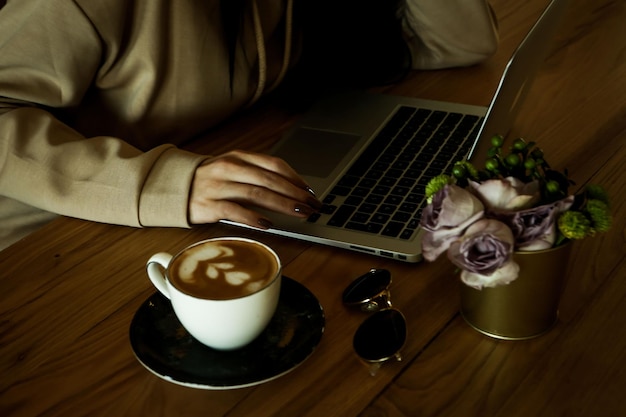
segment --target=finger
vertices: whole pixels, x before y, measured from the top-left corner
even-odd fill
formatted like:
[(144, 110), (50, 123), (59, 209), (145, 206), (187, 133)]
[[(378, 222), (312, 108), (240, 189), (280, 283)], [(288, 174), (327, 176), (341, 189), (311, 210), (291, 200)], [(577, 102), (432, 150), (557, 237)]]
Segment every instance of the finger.
[(265, 154), (236, 150), (228, 153), (238, 158), (247, 162), (252, 165), (255, 165), (268, 171), (275, 173), (288, 180), (293, 184), (304, 189), (310, 188), (304, 179), (285, 161), (283, 159)]
[[(318, 208), (322, 206), (317, 197), (314, 191), (298, 173), (283, 159), (263, 154), (235, 150), (230, 152), (226, 155), (241, 161), (245, 161), (251, 166), (257, 167), (266, 171), (266, 181), (260, 184), (275, 190), (289, 196), (295, 196), (301, 201), (305, 201), (313, 196), (313, 205)], [(291, 185), (286, 184), (282, 181), (286, 179), (289, 183), (294, 185), (296, 189), (292, 188)], [(272, 176), (272, 173), (278, 175), (279, 177)], [(301, 192), (306, 190), (306, 194)]]
[[(239, 158), (233, 152), (209, 161), (198, 169), (198, 178), (212, 179), (203, 186), (210, 192), (216, 193), (215, 199), (230, 199), (243, 196), (249, 202), (248, 195), (253, 194), (258, 191), (250, 188), (245, 192), (239, 191), (236, 196), (232, 194), (235, 184), (245, 184), (268, 189), (289, 199), (299, 201), (317, 209), (321, 208), (321, 202), (310, 192), (308, 187), (297, 185), (283, 176), (254, 163), (265, 159), (252, 157), (248, 153), (244, 159)], [(221, 184), (215, 181), (220, 178)], [(217, 194), (220, 190), (223, 194)]]
[(251, 206), (261, 207), (272, 211), (302, 218), (306, 218), (316, 211), (314, 201), (309, 205), (276, 193), (263, 187), (235, 182), (220, 180), (210, 177), (204, 179), (199, 183), (194, 182), (190, 196), (189, 207), (189, 214), (190, 222), (194, 224), (215, 222), (222, 219), (226, 219), (250, 225), (256, 227), (267, 228), (271, 227), (271, 220), (250, 209)]
[(190, 206), (189, 220), (191, 224), (197, 224), (214, 223), (223, 220), (228, 220), (262, 229), (268, 229), (273, 227), (271, 220), (264, 216), (252, 210), (246, 208), (237, 203), (229, 201), (213, 201), (210, 205), (194, 204)]
[(219, 191), (214, 190), (211, 194), (211, 198), (215, 201), (230, 201), (249, 206), (254, 206), (275, 212), (298, 217), (305, 218), (311, 215), (319, 209), (316, 205), (316, 201), (309, 197), (309, 201), (303, 202), (283, 195), (265, 187), (241, 183), (229, 183), (228, 186), (220, 187)]

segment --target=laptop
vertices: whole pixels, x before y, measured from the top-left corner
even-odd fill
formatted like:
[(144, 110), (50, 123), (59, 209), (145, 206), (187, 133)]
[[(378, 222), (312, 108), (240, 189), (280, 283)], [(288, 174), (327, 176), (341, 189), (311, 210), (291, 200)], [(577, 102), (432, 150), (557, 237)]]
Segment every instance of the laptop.
[[(533, 78), (546, 56), (559, 19), (567, 4), (567, 0), (552, 0), (511, 57), (489, 106), (485, 107), (382, 94), (359, 92), (342, 93), (322, 100), (314, 105), (281, 139), (271, 153), (284, 159), (305, 179), (324, 203), (323, 211), (307, 219), (300, 219), (274, 213), (268, 214), (275, 226), (266, 232), (409, 262), (421, 261), (421, 232), (419, 225), (421, 211), (425, 205), (424, 187), (433, 176), (449, 172), (453, 162), (467, 158), (474, 162), (485, 155), (495, 134), (506, 135), (531, 85)], [(229, 224), (243, 225), (225, 220)]]

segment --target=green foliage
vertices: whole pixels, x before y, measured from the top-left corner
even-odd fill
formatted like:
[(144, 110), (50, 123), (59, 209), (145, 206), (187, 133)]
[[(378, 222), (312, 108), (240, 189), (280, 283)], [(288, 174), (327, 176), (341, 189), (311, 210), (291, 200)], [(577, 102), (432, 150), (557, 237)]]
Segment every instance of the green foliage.
[[(543, 151), (533, 142), (528, 142), (521, 138), (515, 139), (507, 151), (503, 151), (504, 137), (497, 135), (491, 139), (491, 147), (488, 151), (486, 160), (482, 169), (478, 169), (468, 161), (460, 161), (455, 164), (450, 175), (442, 175), (432, 180), (426, 188), (427, 201), (432, 203), (432, 196), (446, 184), (453, 183), (465, 188), (470, 180), (480, 182), (490, 179), (499, 179), (513, 177), (525, 183), (537, 180), (541, 196), (538, 205), (549, 204), (563, 199), (569, 195), (569, 187), (575, 183), (569, 179), (567, 169), (562, 172), (552, 169), (546, 159)], [(608, 195), (603, 187), (598, 185), (588, 185), (582, 193), (576, 196), (575, 202), (569, 211), (562, 213), (556, 224), (561, 235), (557, 241), (557, 245), (571, 239), (581, 239), (599, 232), (607, 232), (612, 224)]]
[(439, 176), (432, 178), (426, 186), (425, 193), (428, 203), (431, 204), (433, 195), (437, 193), (439, 190), (443, 189), (445, 185), (454, 183), (454, 179), (449, 176), (444, 174), (439, 175)]
[(565, 238), (574, 240), (583, 239), (592, 233), (591, 222), (583, 213), (575, 211), (569, 211), (562, 213), (558, 220), (558, 228)]
[(610, 214), (609, 207), (606, 203), (600, 200), (594, 199), (589, 199), (584, 208), (584, 212), (588, 215), (594, 232), (605, 232), (609, 230), (612, 224), (612, 219)]

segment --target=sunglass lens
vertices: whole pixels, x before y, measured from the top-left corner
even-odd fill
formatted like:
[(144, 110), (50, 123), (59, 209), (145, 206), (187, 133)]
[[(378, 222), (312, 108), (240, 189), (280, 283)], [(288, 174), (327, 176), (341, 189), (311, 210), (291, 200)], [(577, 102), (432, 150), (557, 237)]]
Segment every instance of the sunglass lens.
[(387, 290), (391, 282), (391, 275), (389, 271), (384, 269), (372, 269), (367, 273), (354, 280), (344, 291), (342, 297), (343, 303), (350, 306), (361, 305), (374, 301), (373, 309), (376, 307), (376, 299), (381, 297), (386, 304), (388, 296)]
[(383, 362), (395, 357), (400, 359), (399, 353), (406, 340), (407, 331), (405, 319), (401, 312), (395, 309), (386, 309), (378, 312), (370, 316), (361, 324), (354, 336), (353, 343), (355, 351), (359, 357), (368, 362)]

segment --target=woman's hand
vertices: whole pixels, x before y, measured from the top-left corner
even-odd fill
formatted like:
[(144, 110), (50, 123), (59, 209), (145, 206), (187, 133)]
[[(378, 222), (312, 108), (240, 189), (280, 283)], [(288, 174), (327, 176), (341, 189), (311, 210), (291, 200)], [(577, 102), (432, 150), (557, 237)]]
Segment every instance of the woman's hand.
[(197, 169), (192, 183), (188, 209), (190, 222), (194, 224), (211, 223), (225, 219), (264, 229), (270, 228), (272, 224), (269, 219), (249, 207), (254, 206), (289, 215), (305, 218), (321, 208), (321, 203), (315, 197), (312, 191), (300, 176), (282, 159), (262, 154), (240, 151), (232, 151), (225, 154), (206, 160)]

